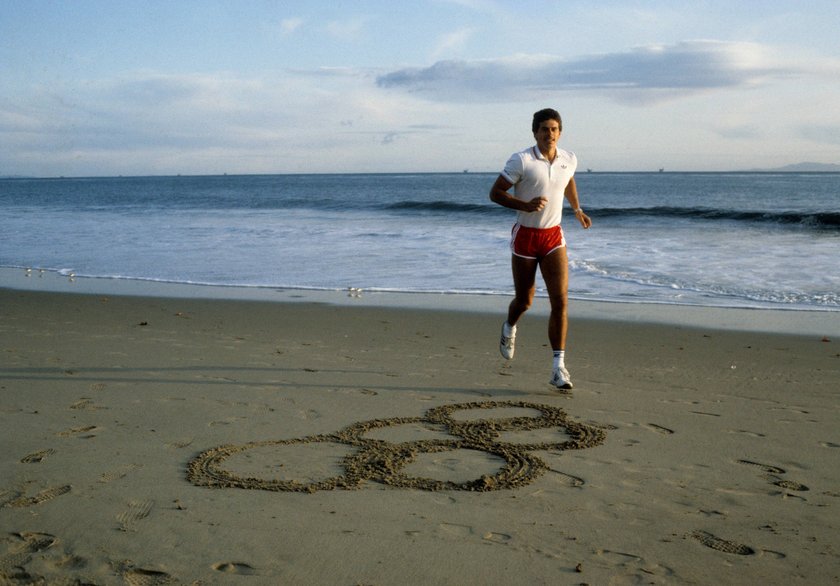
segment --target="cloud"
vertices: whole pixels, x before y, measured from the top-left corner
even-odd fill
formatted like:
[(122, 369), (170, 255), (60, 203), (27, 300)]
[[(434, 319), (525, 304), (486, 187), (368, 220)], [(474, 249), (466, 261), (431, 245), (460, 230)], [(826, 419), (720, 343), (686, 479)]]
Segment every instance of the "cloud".
[(110, 83), (101, 88), (114, 103), (123, 104), (155, 104), (162, 107), (191, 99), (208, 91), (211, 85), (219, 85), (214, 79), (192, 76), (183, 76), (160, 74), (151, 74), (143, 76), (129, 77)]
[(494, 3), (487, 0), (440, 0), (441, 2), (453, 4), (475, 10), (489, 10), (494, 7)]
[(715, 131), (717, 135), (723, 138), (737, 140), (751, 140), (763, 138), (767, 135), (765, 129), (755, 125), (733, 125), (717, 128)]
[[(629, 51), (568, 58), (550, 55), (521, 55), (503, 58), (471, 61), (461, 60), (440, 61), (427, 68), (410, 68), (393, 71), (377, 77), (379, 87), (406, 90), (431, 99), (447, 101), (468, 99), (488, 102), (518, 99), (524, 95), (537, 96), (559, 92), (580, 91), (596, 91), (620, 100), (643, 102), (714, 89), (745, 87), (773, 79), (806, 73), (805, 68), (791, 61), (784, 62), (770, 48), (752, 43), (709, 41), (689, 41), (671, 45), (655, 45), (636, 48)], [(832, 63), (831, 70), (837, 72), (837, 65)]]
[[(400, 126), (399, 129), (363, 130), (358, 131), (350, 129), (346, 132), (347, 135), (366, 136), (373, 136), (374, 140), (382, 145), (389, 145), (404, 139), (419, 136), (441, 136), (441, 132), (449, 132), (453, 130), (453, 126), (434, 124), (408, 124), (410, 125)], [(352, 124), (347, 124), (341, 123), (342, 126), (352, 127)]]
[(440, 2), (446, 4), (446, 3), (458, 6), (481, 13), (496, 14), (504, 14), (503, 10), (499, 3), (492, 0), (437, 0)]
[(26, 104), (11, 108), (0, 105), (0, 135), (13, 144), (13, 151), (21, 153), (42, 150), (63, 151), (97, 158), (103, 153), (121, 153), (170, 148), (183, 149), (272, 145), (280, 141), (274, 128), (281, 127), (285, 121), (283, 112), (273, 104), (287, 99), (280, 82), (271, 86), (262, 80), (220, 75), (140, 73), (115, 79), (88, 80), (60, 92), (46, 87)]
[(301, 27), (304, 21), (300, 18), (294, 17), (296, 18), (288, 18), (281, 20), (280, 25), (280, 29), (282, 33), (287, 35), (291, 34)]
[(474, 34), (474, 30), (470, 28), (463, 28), (446, 34), (441, 37), (432, 53), (435, 58), (458, 49), (462, 47)]
[(326, 24), (325, 29), (330, 36), (342, 41), (355, 41), (364, 37), (365, 30), (370, 18), (363, 16), (359, 16), (343, 21), (331, 21)]
[(827, 145), (836, 146), (840, 145), (840, 125), (835, 124), (831, 125), (822, 124), (818, 125), (806, 125), (798, 128), (798, 135), (803, 138), (810, 141)]
[[(94, 175), (109, 174), (249, 172), (292, 172), (321, 169), (313, 161), (333, 159), (337, 170), (358, 169), (371, 170), (372, 161), (386, 169), (396, 170), (408, 166), (404, 157), (417, 159), (410, 142), (435, 133), (432, 123), (441, 117), (440, 106), (377, 88), (372, 70), (345, 68), (322, 68), (304, 72), (288, 70), (253, 76), (222, 72), (177, 74), (143, 71), (96, 79), (75, 79), (73, 84), (40, 86), (25, 102), (0, 95), (0, 168), (8, 173), (40, 175)], [(386, 147), (390, 156), (384, 161), (369, 154)]]

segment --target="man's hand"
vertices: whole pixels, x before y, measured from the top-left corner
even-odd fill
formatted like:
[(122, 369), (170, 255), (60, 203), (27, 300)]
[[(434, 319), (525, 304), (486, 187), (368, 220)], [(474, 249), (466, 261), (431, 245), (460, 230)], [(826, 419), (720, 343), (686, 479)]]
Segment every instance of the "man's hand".
[(547, 199), (542, 197), (537, 197), (524, 204), (523, 211), (530, 212), (538, 212), (544, 209), (547, 203)]
[(575, 212), (575, 215), (581, 225), (585, 230), (591, 227), (592, 223), (591, 219), (580, 209)]

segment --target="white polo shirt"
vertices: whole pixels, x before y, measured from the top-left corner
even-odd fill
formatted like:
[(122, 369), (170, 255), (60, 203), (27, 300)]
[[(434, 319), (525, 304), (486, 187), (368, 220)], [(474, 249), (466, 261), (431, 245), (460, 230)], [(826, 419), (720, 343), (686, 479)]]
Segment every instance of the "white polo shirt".
[(545, 197), (548, 201), (544, 209), (539, 212), (517, 212), (517, 222), (523, 226), (534, 228), (551, 228), (561, 223), (565, 189), (575, 172), (577, 165), (577, 159), (575, 153), (558, 148), (554, 161), (550, 163), (535, 145), (527, 149), (513, 154), (507, 162), (501, 174), (514, 185), (513, 196), (520, 200), (529, 201), (537, 197)]

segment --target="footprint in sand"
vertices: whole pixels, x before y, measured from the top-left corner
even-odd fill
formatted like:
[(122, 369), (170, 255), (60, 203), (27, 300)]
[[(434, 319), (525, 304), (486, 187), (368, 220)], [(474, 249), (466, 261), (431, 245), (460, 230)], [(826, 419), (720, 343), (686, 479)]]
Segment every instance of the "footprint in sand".
[(741, 555), (752, 555), (756, 553), (754, 549), (746, 545), (723, 539), (705, 531), (698, 530), (693, 532), (690, 536), (709, 548), (726, 553)]
[(117, 520), (120, 524), (119, 529), (122, 531), (128, 531), (134, 528), (135, 524), (141, 520), (148, 517), (154, 505), (154, 501), (147, 500), (141, 501), (130, 501), (126, 510), (117, 515)]
[(91, 398), (84, 397), (70, 405), (70, 409), (79, 410), (89, 410), (93, 411), (98, 410), (105, 409), (105, 407), (96, 406)]
[(757, 467), (767, 473), (774, 474), (784, 474), (786, 471), (782, 468), (775, 466), (760, 463), (748, 460), (741, 459), (737, 461), (743, 464)]
[(773, 482), (776, 486), (790, 490), (797, 491), (809, 491), (808, 487), (800, 483), (792, 481), (786, 480), (778, 480)]
[(165, 572), (138, 568), (130, 568), (122, 571), (122, 576), (125, 582), (128, 586), (155, 586), (176, 583), (176, 580), (170, 575)]
[(248, 564), (239, 562), (220, 562), (213, 565), (212, 568), (216, 571), (228, 574), (247, 575), (254, 575), (257, 573), (255, 568), (254, 568)]
[(65, 430), (56, 434), (60, 437), (80, 436), (84, 439), (88, 439), (96, 436), (94, 434), (90, 434), (82, 436), (80, 435), (99, 429), (94, 425), (89, 426), (85, 426), (77, 427)]
[(349, 395), (375, 396), (378, 395), (378, 392), (371, 389), (365, 388), (349, 388), (345, 389), (330, 389), (329, 393), (332, 392)]
[(766, 473), (765, 478), (774, 485), (784, 489), (800, 492), (809, 491), (807, 486), (798, 482), (782, 479), (777, 476), (787, 472), (781, 467), (765, 464), (763, 464), (748, 460), (740, 460), (737, 462), (744, 464), (757, 467)]
[(9, 502), (21, 496), (21, 493), (18, 491), (6, 490), (2, 490), (0, 493), (0, 508), (7, 506)]
[(23, 457), (20, 461), (22, 463), (39, 463), (45, 458), (55, 453), (55, 450), (51, 449), (45, 449), (27, 455)]
[(58, 540), (55, 536), (47, 533), (29, 532), (22, 532), (17, 534), (24, 542), (24, 546), (20, 549), (33, 553), (45, 550), (54, 545)]
[(748, 430), (739, 429), (737, 430), (729, 430), (729, 433), (734, 433), (746, 435), (752, 437), (763, 438), (767, 435), (759, 432), (755, 432)]
[[(438, 527), (444, 534), (461, 539), (474, 536), (476, 533), (473, 527), (466, 525), (442, 523)], [(495, 532), (487, 532), (482, 535), (482, 540), (498, 543), (505, 543), (511, 540), (512, 536), (507, 534)]]
[(82, 398), (75, 402), (70, 406), (70, 409), (74, 409), (79, 410), (86, 409), (92, 405), (93, 401), (89, 398)]
[(573, 475), (562, 472), (553, 468), (549, 468), (550, 471), (558, 475), (562, 483), (567, 486), (576, 488), (585, 485), (585, 481), (581, 478)]
[(100, 477), (99, 482), (106, 483), (123, 478), (128, 475), (132, 471), (143, 466), (136, 464), (130, 464), (104, 473)]
[(185, 439), (168, 442), (164, 445), (168, 448), (175, 449), (181, 449), (187, 447), (193, 443), (193, 438), (185, 438)]
[(44, 533), (29, 532), (13, 533), (12, 536), (20, 539), (22, 543), (19, 543), (4, 555), (0, 556), (0, 580), (4, 584), (8, 583), (1, 579), (10, 579), (9, 584), (16, 584), (12, 577), (16, 575), (23, 568), (32, 561), (31, 554), (46, 550), (57, 542), (57, 538), (52, 535)]
[(221, 420), (215, 420), (208, 423), (208, 427), (215, 427), (219, 426), (235, 424), (237, 422), (241, 420), (246, 419), (245, 417), (237, 416), (231, 416)]
[(670, 435), (676, 433), (672, 429), (653, 423), (649, 423), (644, 426), (658, 433), (665, 435)]
[(12, 584), (11, 579), (15, 572), (27, 565), (32, 560), (30, 553), (25, 551), (17, 551), (0, 556), (0, 579), (1, 583), (6, 584), (5, 579), (10, 579), (9, 584)]
[(492, 532), (488, 532), (483, 535), (484, 540), (496, 543), (507, 543), (513, 539), (511, 535), (500, 533)]
[(465, 525), (442, 523), (438, 527), (446, 534), (460, 538), (464, 538), (472, 535), (474, 532), (472, 527)]
[(21, 496), (4, 504), (3, 507), (9, 507), (20, 508), (33, 506), (50, 500), (71, 491), (71, 486), (69, 485), (48, 488), (31, 497)]

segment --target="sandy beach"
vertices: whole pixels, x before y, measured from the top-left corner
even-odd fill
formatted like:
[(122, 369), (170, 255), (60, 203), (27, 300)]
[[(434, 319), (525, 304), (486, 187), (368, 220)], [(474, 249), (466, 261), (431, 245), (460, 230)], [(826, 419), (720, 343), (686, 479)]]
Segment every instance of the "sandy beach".
[(575, 384), (573, 392), (562, 395), (547, 384), (550, 362), (543, 316), (536, 312), (522, 321), (515, 360), (506, 363), (496, 349), (501, 312), (235, 300), (0, 290), (0, 584), (301, 584), (356, 585), (441, 584), (833, 584), (840, 580), (840, 342), (833, 329), (793, 334), (640, 321), (573, 316), (567, 362)]

